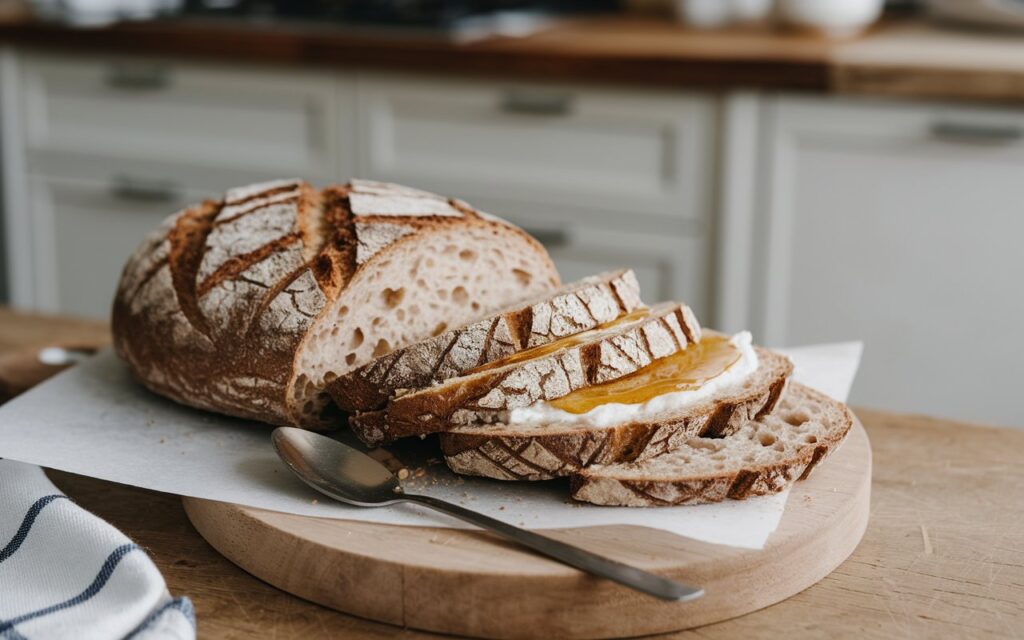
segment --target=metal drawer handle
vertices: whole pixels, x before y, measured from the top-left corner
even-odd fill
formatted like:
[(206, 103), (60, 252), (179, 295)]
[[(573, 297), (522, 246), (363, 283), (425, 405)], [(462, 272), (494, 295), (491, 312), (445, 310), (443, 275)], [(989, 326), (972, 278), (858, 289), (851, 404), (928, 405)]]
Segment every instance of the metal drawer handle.
[(572, 111), (573, 95), (566, 93), (552, 93), (532, 92), (516, 90), (511, 90), (504, 93), (501, 100), (501, 109), (507, 113), (546, 116), (566, 116)]
[(931, 125), (930, 132), (934, 138), (954, 142), (982, 144), (1006, 144), (1019, 141), (1024, 138), (1024, 128), (1012, 125), (984, 124), (944, 121), (940, 121)]
[(171, 75), (169, 70), (162, 66), (153, 66), (141, 67), (134, 65), (118, 65), (111, 68), (106, 77), (107, 85), (117, 89), (135, 91), (155, 91), (165, 89), (171, 84)]
[(110, 187), (110, 192), (112, 196), (118, 199), (136, 202), (155, 203), (170, 203), (177, 202), (182, 199), (183, 191), (181, 187), (168, 182), (147, 180), (126, 176), (119, 176), (114, 178)]
[(527, 228), (523, 230), (534, 238), (548, 249), (561, 248), (565, 247), (571, 244), (571, 238), (569, 232), (565, 229), (547, 229)]

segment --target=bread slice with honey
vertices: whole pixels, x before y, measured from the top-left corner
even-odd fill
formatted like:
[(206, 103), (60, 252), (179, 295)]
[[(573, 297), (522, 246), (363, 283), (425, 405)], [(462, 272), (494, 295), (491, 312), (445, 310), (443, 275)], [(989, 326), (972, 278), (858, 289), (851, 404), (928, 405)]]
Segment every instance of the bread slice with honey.
[(668, 452), (636, 463), (591, 466), (577, 472), (571, 479), (571, 490), (574, 499), (600, 505), (636, 506), (640, 507), (699, 504), (780, 492), (797, 480), (805, 479), (819, 463), (840, 445), (852, 426), (854, 418), (847, 406), (803, 385), (792, 383), (773, 412), (745, 422), (731, 435), (721, 438), (696, 437), (678, 445)]
[[(573, 474), (591, 465), (638, 462), (664, 454), (695, 436), (720, 436), (731, 433), (743, 425), (772, 412), (792, 370), (792, 365), (786, 357), (764, 349), (756, 348), (758, 367), (742, 381), (687, 409), (661, 412), (642, 420), (632, 420), (596, 427), (585, 420), (519, 425), (500, 424), (455, 427), (440, 435), (440, 445), (448, 466), (457, 473), (506, 480), (545, 480)], [(623, 386), (647, 370), (626, 377), (609, 385)], [(651, 368), (667, 365), (683, 353), (652, 363)], [(700, 345), (691, 345), (688, 350), (697, 350)]]
[(468, 371), (527, 349), (550, 343), (614, 321), (641, 306), (639, 285), (632, 270), (621, 270), (589, 277), (567, 285), (557, 291), (504, 309), (468, 324), (446, 330), (442, 323), (436, 335), (406, 347), (397, 349), (335, 380), (327, 389), (338, 407), (347, 412), (362, 412), (381, 408), (398, 390), (420, 388), (464, 374)]
[(652, 308), (639, 310), (611, 324), (517, 353), (438, 384), (395, 396), (379, 411), (361, 413), (349, 418), (350, 427), (365, 444), (375, 446), (401, 438), (445, 431), (460, 425), (499, 422), (508, 411), (559, 398), (579, 389), (617, 379), (643, 368), (656, 360), (673, 354), (700, 340), (700, 328), (690, 308), (678, 303), (663, 303)]

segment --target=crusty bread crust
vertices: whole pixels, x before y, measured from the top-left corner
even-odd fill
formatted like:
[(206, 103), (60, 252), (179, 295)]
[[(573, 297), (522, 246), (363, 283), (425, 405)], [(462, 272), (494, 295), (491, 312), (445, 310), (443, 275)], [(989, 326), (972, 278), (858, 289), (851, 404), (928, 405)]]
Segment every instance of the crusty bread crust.
[(722, 438), (694, 438), (665, 454), (637, 464), (596, 465), (579, 471), (571, 477), (571, 489), (574, 499), (601, 505), (636, 506), (663, 506), (706, 503), (780, 492), (796, 481), (807, 478), (816, 466), (842, 443), (853, 424), (853, 416), (846, 405), (797, 383), (791, 383), (775, 411), (743, 425), (732, 435)]
[(396, 350), (337, 379), (327, 389), (340, 409), (350, 412), (361, 412), (379, 409), (400, 389), (417, 389), (461, 375), (472, 369), (521, 351), (589, 330), (627, 314), (641, 305), (638, 283), (632, 269), (594, 276), (565, 286), (557, 292), (504, 309), (495, 314), (468, 324), (444, 331), (423, 341)]
[[(187, 405), (271, 423), (323, 428), (333, 419), (323, 403), (325, 375), (341, 375), (371, 360), (370, 351), (384, 350), (425, 338), (443, 315), (461, 323), (490, 310), (557, 288), (558, 274), (542, 246), (521, 230), (458, 201), (397, 185), (361, 180), (319, 191), (299, 180), (282, 180), (228, 191), (221, 201), (208, 201), (173, 215), (141, 244), (124, 269), (112, 311), (114, 347), (140, 381), (154, 391)], [(379, 331), (391, 331), (385, 339), (368, 326), (359, 328), (360, 349), (337, 347), (340, 357), (316, 375), (309, 375), (309, 360), (323, 342), (310, 343), (311, 336), (350, 335), (354, 330), (338, 310), (353, 290), (367, 291), (383, 280), (408, 283), (410, 271), (419, 269), (414, 281), (428, 291), (451, 285), (429, 263), (440, 258), (424, 247), (440, 238), (455, 250), (449, 264), (468, 265), (459, 272), (470, 273), (488, 260), (508, 266), (487, 274), (488, 282), (468, 279), (460, 293), (467, 303), (456, 309), (420, 310), (418, 314), (381, 310)], [(390, 293), (380, 284), (381, 297)], [(424, 317), (434, 322), (427, 330)]]
[(452, 378), (439, 384), (392, 398), (383, 410), (350, 416), (349, 424), (358, 437), (369, 446), (378, 446), (401, 438), (445, 431), (460, 425), (498, 422), (508, 410), (562, 397), (576, 389), (616, 379), (643, 368), (655, 360), (679, 352), (692, 342), (699, 340), (700, 330), (693, 315), (685, 305), (664, 303), (651, 309), (645, 317), (614, 326), (581, 343), (559, 349), (551, 353)]
[(502, 480), (545, 480), (573, 474), (590, 465), (641, 461), (664, 453), (695, 436), (719, 437), (732, 432), (741, 425), (772, 412), (792, 370), (792, 363), (783, 356), (758, 348), (759, 367), (743, 385), (710, 401), (681, 412), (669, 412), (654, 419), (605, 427), (575, 426), (571, 423), (524, 428), (504, 425), (490, 425), (457, 427), (440, 435), (440, 444), (447, 464), (456, 473), (481, 476)]

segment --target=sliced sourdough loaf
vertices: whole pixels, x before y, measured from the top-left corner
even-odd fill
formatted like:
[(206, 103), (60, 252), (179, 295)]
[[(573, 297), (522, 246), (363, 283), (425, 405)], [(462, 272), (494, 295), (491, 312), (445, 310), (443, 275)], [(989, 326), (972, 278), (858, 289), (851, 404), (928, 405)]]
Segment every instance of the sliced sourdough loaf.
[(499, 422), (510, 410), (562, 397), (580, 388), (616, 379), (643, 368), (655, 360), (675, 353), (700, 340), (700, 328), (690, 308), (676, 303), (665, 303), (635, 312), (612, 324), (520, 352), (430, 387), (409, 392), (392, 398), (384, 409), (355, 415), (349, 419), (350, 427), (366, 445), (377, 446), (400, 438), (445, 431), (460, 425)]
[(640, 421), (636, 420), (608, 426), (593, 426), (585, 421), (515, 425), (500, 424), (456, 427), (440, 435), (440, 444), (447, 464), (454, 472), (503, 480), (545, 480), (575, 473), (590, 465), (640, 461), (664, 454), (695, 436), (720, 436), (734, 431), (750, 421), (771, 412), (784, 388), (793, 367), (787, 358), (764, 349), (756, 349), (759, 367), (741, 382), (725, 389), (713, 398), (683, 410), (665, 411)]
[(335, 380), (327, 389), (340, 409), (351, 412), (380, 409), (399, 389), (416, 389), (459, 376), (470, 370), (519, 352), (577, 334), (613, 321), (641, 306), (639, 287), (634, 273), (630, 269), (593, 276), (565, 286), (557, 291), (504, 309), (492, 315), (462, 326), (447, 330), (417, 343), (396, 350)]
[(196, 407), (272, 423), (319, 427), (331, 424), (331, 403), (325, 388), (330, 381), (399, 347), (424, 339), (444, 326), (465, 324), (486, 313), (559, 287), (557, 272), (542, 246), (519, 229), (457, 200), (398, 185), (360, 180), (319, 190), (300, 180), (284, 180), (229, 190), (222, 199), (207, 201), (174, 215), (144, 241), (124, 268), (113, 309), (113, 338), (118, 353), (147, 387), (176, 401)]
[(721, 438), (693, 437), (667, 453), (633, 464), (596, 465), (581, 470), (570, 479), (574, 499), (601, 505), (638, 506), (660, 506), (707, 503), (780, 492), (797, 480), (806, 478), (818, 463), (842, 442), (853, 423), (853, 417), (846, 405), (799, 384), (792, 383), (784, 394), (777, 408), (771, 414), (745, 422), (734, 434)]

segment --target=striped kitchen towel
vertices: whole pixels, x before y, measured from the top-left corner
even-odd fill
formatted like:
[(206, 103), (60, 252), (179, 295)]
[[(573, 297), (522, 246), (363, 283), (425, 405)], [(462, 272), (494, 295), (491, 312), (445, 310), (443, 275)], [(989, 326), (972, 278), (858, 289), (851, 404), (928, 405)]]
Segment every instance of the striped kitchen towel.
[(59, 492), (39, 467), (0, 459), (0, 640), (90, 639), (105, 640), (124, 638), (190, 640), (195, 639), (195, 623), (191, 602), (186, 598), (171, 599), (161, 574), (146, 553), (115, 528), (71, 502)]

